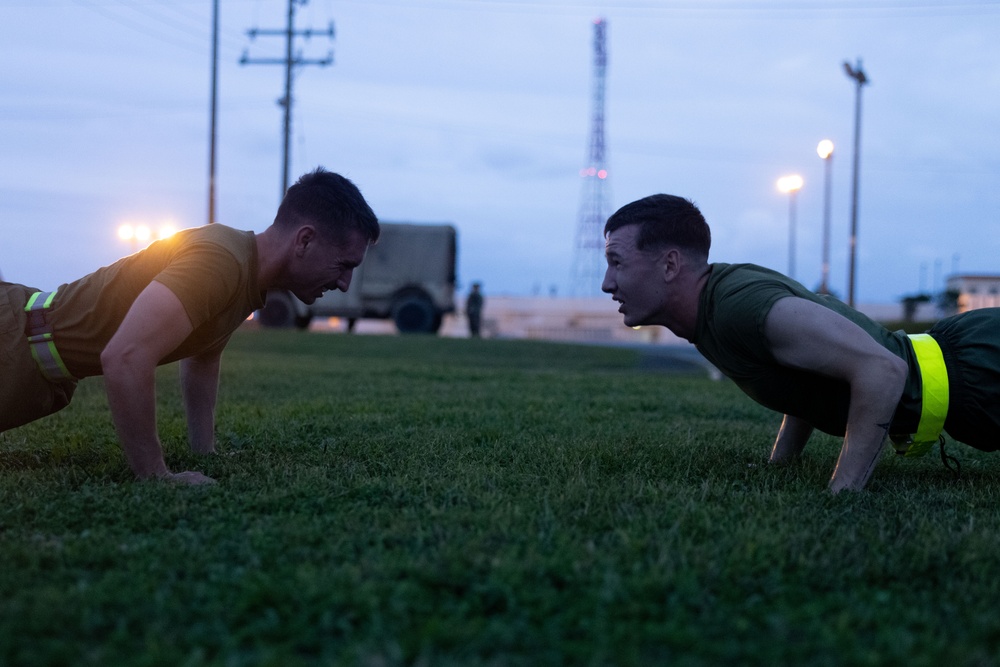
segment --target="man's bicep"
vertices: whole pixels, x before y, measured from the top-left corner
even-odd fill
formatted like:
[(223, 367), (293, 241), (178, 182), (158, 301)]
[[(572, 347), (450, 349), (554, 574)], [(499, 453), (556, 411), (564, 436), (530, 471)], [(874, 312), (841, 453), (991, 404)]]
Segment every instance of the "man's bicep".
[(234, 256), (220, 247), (210, 244), (200, 244), (187, 249), (153, 279), (169, 288), (178, 299), (193, 327), (198, 328), (231, 303), (238, 289), (241, 266)]
[(865, 359), (873, 355), (890, 354), (856, 324), (839, 314), (823, 306), (799, 297), (788, 297), (779, 300), (773, 305), (765, 321), (765, 334), (775, 359), (781, 364), (846, 380)]
[(158, 362), (179, 346), (194, 331), (191, 322), (180, 300), (168, 287), (154, 280), (139, 295), (133, 303), (121, 324), (109, 343), (106, 350), (112, 353), (140, 355)]

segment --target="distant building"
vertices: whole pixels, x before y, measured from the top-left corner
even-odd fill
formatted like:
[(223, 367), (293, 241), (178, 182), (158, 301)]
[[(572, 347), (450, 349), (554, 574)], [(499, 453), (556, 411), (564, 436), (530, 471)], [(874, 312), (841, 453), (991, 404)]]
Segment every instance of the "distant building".
[(1000, 274), (962, 274), (948, 277), (946, 287), (949, 292), (957, 295), (957, 309), (959, 313), (982, 308), (1000, 307)]

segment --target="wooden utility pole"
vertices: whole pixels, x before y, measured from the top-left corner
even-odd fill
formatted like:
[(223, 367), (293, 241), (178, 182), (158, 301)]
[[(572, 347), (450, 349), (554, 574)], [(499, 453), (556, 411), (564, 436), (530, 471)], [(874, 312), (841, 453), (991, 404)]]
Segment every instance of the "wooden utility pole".
[(332, 49), (324, 59), (307, 59), (298, 54), (293, 54), (293, 44), (295, 37), (327, 36), (332, 42), (334, 35), (334, 26), (332, 21), (326, 30), (316, 30), (310, 29), (298, 30), (294, 29), (294, 14), (296, 5), (305, 5), (309, 0), (288, 0), (287, 24), (285, 29), (261, 29), (253, 28), (246, 32), (252, 41), (258, 36), (285, 36), (285, 58), (250, 58), (246, 50), (240, 60), (240, 65), (255, 64), (277, 64), (285, 66), (285, 95), (277, 103), (284, 109), (283, 132), (283, 171), (281, 193), (282, 198), (289, 187), (290, 149), (293, 67), (303, 65), (312, 65), (327, 66), (333, 63)]

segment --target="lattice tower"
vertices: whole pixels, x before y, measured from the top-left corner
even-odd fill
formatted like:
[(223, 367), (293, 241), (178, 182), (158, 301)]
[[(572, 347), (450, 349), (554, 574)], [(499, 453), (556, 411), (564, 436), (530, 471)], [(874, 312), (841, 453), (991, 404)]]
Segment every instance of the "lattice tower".
[(607, 59), (606, 39), (607, 23), (604, 18), (594, 20), (594, 60), (592, 100), (592, 119), (587, 161), (580, 173), (583, 181), (574, 251), (572, 283), (572, 293), (577, 296), (599, 295), (605, 269), (603, 227), (610, 213), (610, 193), (605, 148), (605, 90)]

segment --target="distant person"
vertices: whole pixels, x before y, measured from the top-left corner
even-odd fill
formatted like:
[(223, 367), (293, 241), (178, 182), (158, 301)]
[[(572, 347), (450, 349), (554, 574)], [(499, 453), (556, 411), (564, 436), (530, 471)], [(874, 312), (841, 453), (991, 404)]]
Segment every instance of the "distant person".
[(782, 274), (751, 264), (708, 263), (711, 231), (699, 210), (685, 198), (659, 194), (630, 203), (612, 215), (605, 226), (607, 270), (601, 289), (619, 303), (625, 326), (660, 325), (695, 344), (698, 350), (755, 401), (785, 415), (769, 458), (774, 464), (798, 458), (814, 429), (845, 438), (830, 483), (830, 491), (861, 490), (868, 482), (887, 436), (901, 454), (920, 454), (940, 442), (944, 460), (942, 429), (957, 440), (984, 451), (1000, 449), (1000, 309), (981, 309), (941, 320), (926, 334), (912, 336), (890, 331), (834, 298), (817, 295)]
[(465, 308), (469, 326), (470, 335), (473, 337), (480, 337), (482, 312), (484, 305), (484, 297), (481, 291), (481, 284), (477, 282), (472, 285), (471, 290), (467, 298)]
[(196, 470), (174, 473), (166, 466), (156, 429), (154, 370), (159, 365), (179, 360), (190, 447), (199, 454), (215, 451), (214, 418), (222, 351), (234, 331), (256, 310), (262, 307), (267, 289), (285, 289), (309, 304), (332, 288), (347, 291), (355, 267), (364, 259), (368, 246), (378, 240), (380, 229), (375, 215), (357, 188), (344, 177), (320, 168), (301, 177), (286, 193), (272, 225), (259, 235), (216, 224), (185, 230), (50, 293), (12, 283), (0, 283), (0, 433), (58, 411), (69, 403), (80, 378), (103, 374), (111, 415), (130, 468), (140, 479), (160, 478), (192, 485), (213, 481)]

